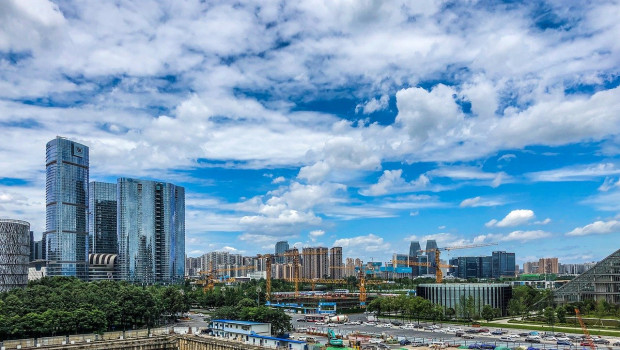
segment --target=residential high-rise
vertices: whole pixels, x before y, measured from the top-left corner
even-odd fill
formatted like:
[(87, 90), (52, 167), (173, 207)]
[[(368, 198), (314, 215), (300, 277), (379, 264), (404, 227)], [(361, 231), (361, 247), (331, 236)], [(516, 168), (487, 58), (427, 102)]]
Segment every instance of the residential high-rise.
[(523, 273), (526, 274), (538, 273), (538, 262), (525, 262), (523, 265)]
[(302, 256), (302, 268), (301, 270), (302, 278), (322, 278), (329, 276), (328, 267), (329, 267), (328, 260), (328, 248), (324, 247), (317, 247), (313, 248), (303, 248), (301, 256)]
[(61, 137), (57, 138), (48, 142), (46, 146), (46, 229), (44, 233), (44, 247), (47, 264), (47, 275), (52, 276), (74, 276), (84, 280), (88, 279), (88, 230), (87, 223), (89, 171), (89, 151), (88, 147)]
[(110, 183), (98, 182), (92, 181), (89, 187), (89, 249), (91, 254), (117, 254), (118, 251), (117, 242), (117, 183)]
[(342, 247), (332, 247), (329, 251), (329, 276), (333, 279), (342, 279), (344, 274), (343, 267), (343, 262)]
[(183, 280), (185, 269), (185, 197), (184, 188), (173, 184), (139, 179), (119, 178), (118, 183), (117, 213), (119, 277), (123, 280), (145, 284), (160, 283), (171, 283)]
[(558, 259), (558, 258), (553, 257), (555, 258), (540, 258), (538, 264), (538, 273), (543, 274), (545, 273), (550, 274), (556, 274), (559, 272)]
[[(428, 257), (428, 261), (431, 265), (431, 267), (428, 267), (428, 274), (435, 274), (436, 272), (435, 265), (435, 261), (436, 253), (433, 251), (429, 251), (431, 252), (425, 252)], [(436, 249), (438, 248), (436, 240), (427, 240), (426, 245), (426, 250), (432, 250)]]
[(286, 259), (284, 255), (287, 250), (289, 250), (289, 245), (288, 241), (280, 241), (276, 243), (275, 248), (275, 255), (276, 253), (275, 262), (278, 263), (284, 263)]

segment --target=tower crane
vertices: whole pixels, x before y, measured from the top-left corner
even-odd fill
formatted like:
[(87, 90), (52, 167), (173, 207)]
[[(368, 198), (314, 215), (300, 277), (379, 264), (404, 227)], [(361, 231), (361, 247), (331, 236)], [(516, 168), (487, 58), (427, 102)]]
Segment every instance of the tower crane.
[(586, 341), (588, 345), (592, 350), (596, 350), (596, 347), (588, 330), (586, 325), (581, 316), (580, 312), (578, 308), (575, 308), (575, 312), (576, 316), (578, 319), (583, 332), (585, 336)]
[[(434, 265), (431, 267), (436, 267), (436, 283), (442, 283), (443, 279), (443, 274), (441, 270), (440, 255), (440, 251), (449, 251), (459, 249), (463, 249), (483, 247), (488, 246), (497, 245), (497, 243), (482, 243), (480, 244), (476, 244), (456, 246), (439, 248), (435, 248), (426, 250), (420, 250), (418, 252), (435, 253)], [(444, 267), (450, 267), (449, 265)]]

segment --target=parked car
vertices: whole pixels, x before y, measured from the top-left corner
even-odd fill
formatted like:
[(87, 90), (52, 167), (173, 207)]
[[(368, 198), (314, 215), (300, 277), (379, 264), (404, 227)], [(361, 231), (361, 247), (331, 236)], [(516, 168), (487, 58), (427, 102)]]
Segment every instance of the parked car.
[(597, 338), (592, 341), (596, 344), (602, 344), (606, 345), (610, 344), (610, 341), (606, 339), (602, 338)]
[(620, 348), (620, 341), (617, 341), (613, 343), (613, 346), (619, 346)]
[(457, 331), (455, 334), (456, 337), (463, 337), (463, 336), (465, 333), (461, 331)]
[(525, 337), (529, 336), (529, 333), (525, 332), (524, 332), (517, 334), (521, 337)]
[(490, 336), (493, 334), (489, 332), (482, 332), (478, 334), (481, 336)]
[(411, 341), (407, 339), (404, 339), (399, 342), (399, 343), (401, 346), (410, 345), (411, 343)]
[(301, 319), (297, 319), (296, 322), (306, 322), (306, 320), (302, 318)]
[(556, 337), (557, 341), (570, 341), (570, 338), (565, 336), (560, 336)]
[(491, 334), (496, 335), (500, 335), (504, 334), (504, 332), (500, 330), (495, 330), (491, 332)]
[(556, 345), (559, 345), (572, 346), (572, 343), (570, 341), (566, 340), (558, 340), (556, 343)]
[(510, 342), (512, 342), (516, 341), (512, 338), (507, 336), (504, 336), (500, 337), (500, 340)]
[(547, 341), (558, 341), (556, 340), (558, 339), (553, 336), (545, 336), (543, 339)]
[(529, 336), (524, 339), (528, 342), (533, 343), (541, 343), (541, 341), (540, 337), (534, 336)]
[(478, 331), (478, 333), (484, 333), (489, 332), (489, 329), (487, 328), (479, 328)]
[(474, 339), (474, 336), (472, 334), (468, 334), (466, 333), (462, 335), (462, 338), (465, 339)]
[(582, 346), (586, 347), (590, 345), (587, 341), (582, 341), (580, 344), (580, 346)]
[(532, 347), (528, 347), (527, 350), (540, 350), (540, 348)]

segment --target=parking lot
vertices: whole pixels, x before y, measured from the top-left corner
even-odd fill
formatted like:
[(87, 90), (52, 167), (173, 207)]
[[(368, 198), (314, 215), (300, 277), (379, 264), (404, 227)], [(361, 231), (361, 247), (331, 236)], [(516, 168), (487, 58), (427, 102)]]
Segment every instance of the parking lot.
[[(373, 343), (378, 348), (398, 348), (404, 345), (413, 346), (456, 347), (465, 345), (469, 348), (478, 348), (493, 349), (497, 347), (515, 348), (519, 346), (528, 349), (581, 349), (587, 346), (582, 334), (567, 334), (561, 333), (549, 334), (524, 330), (478, 327), (469, 327), (461, 325), (441, 324), (434, 325), (426, 322), (410, 323), (395, 319), (391, 321), (384, 319), (379, 322), (365, 322), (366, 318), (365, 314), (351, 315), (349, 322), (342, 324), (328, 324), (297, 321), (304, 316), (292, 314), (293, 326), (296, 330), (292, 335), (298, 339), (308, 336), (306, 332), (317, 333), (326, 333), (329, 327), (344, 338), (355, 333), (364, 336), (365, 343)], [(620, 348), (620, 339), (607, 337), (593, 337), (598, 349), (607, 349)], [(326, 341), (324, 337), (310, 336), (323, 345)]]

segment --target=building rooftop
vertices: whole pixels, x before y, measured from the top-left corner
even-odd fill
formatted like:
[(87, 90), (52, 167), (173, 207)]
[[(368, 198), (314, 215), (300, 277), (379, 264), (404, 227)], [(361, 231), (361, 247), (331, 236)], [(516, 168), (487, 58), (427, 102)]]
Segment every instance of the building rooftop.
[(248, 336), (256, 338), (273, 340), (289, 342), (290, 343), (297, 343), (302, 344), (307, 342), (303, 341), (302, 341), (285, 338), (278, 338), (274, 337), (266, 336), (255, 334), (251, 334)]
[(256, 325), (269, 324), (267, 323), (256, 322), (250, 321), (230, 320), (216, 319), (218, 320), (212, 320), (212, 322), (217, 322), (234, 324), (249, 325)]

